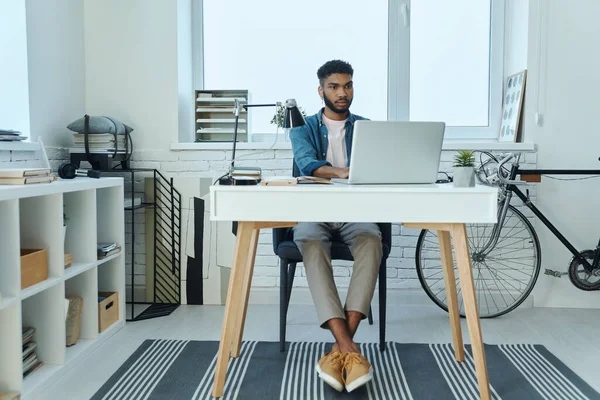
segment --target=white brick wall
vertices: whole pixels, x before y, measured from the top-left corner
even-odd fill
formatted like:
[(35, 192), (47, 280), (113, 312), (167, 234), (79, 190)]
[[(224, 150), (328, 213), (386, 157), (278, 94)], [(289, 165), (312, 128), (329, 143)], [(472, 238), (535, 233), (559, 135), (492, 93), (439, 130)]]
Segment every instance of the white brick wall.
[[(136, 152), (132, 158), (132, 166), (142, 168), (155, 168), (168, 177), (184, 176), (204, 172), (213, 172), (217, 175), (226, 171), (230, 163), (231, 151), (208, 150), (204, 151), (171, 151), (144, 150)], [(415, 269), (415, 247), (420, 230), (410, 229), (393, 224), (393, 246), (387, 265), (388, 287), (393, 289), (420, 288)], [(273, 150), (259, 151), (244, 150), (237, 152), (238, 160), (237, 165), (251, 166), (256, 165), (261, 167), (265, 176), (280, 175), (291, 175), (292, 150)], [(275, 287), (279, 285), (279, 269), (277, 257), (273, 255), (271, 230), (266, 230), (260, 236), (253, 282), (253, 287)], [(145, 263), (144, 228), (142, 215), (136, 221), (136, 231), (137, 235), (133, 249), (136, 254), (136, 264), (132, 270), (130, 259), (132, 248), (128, 238), (126, 244), (128, 250), (127, 267), (128, 274), (134, 273), (136, 285), (144, 286)], [(339, 287), (348, 287), (351, 275), (351, 263), (334, 261), (334, 276)], [(451, 172), (453, 152), (443, 152), (440, 165), (440, 171)], [(308, 286), (304, 269), (298, 265), (294, 286)], [(534, 153), (527, 153), (522, 161), (522, 167), (535, 168), (538, 156)], [(53, 163), (57, 166), (67, 154), (59, 150), (53, 150), (48, 153), (53, 157)], [(136, 183), (137, 190), (143, 190), (141, 175)], [(529, 186), (531, 196), (535, 201), (535, 186)], [(526, 208), (523, 212), (529, 217), (534, 217)], [(0, 158), (0, 163), (7, 158), (3, 154)], [(127, 276), (127, 283), (132, 277)], [(19, 158), (18, 154), (13, 158)]]

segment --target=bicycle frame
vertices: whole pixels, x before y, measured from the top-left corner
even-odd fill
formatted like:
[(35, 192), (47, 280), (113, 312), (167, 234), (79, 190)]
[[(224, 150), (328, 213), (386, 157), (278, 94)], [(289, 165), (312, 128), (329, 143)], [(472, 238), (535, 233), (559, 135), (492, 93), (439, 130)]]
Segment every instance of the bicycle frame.
[[(596, 251), (594, 259), (591, 265), (580, 253), (561, 233), (530, 200), (529, 195), (524, 193), (514, 184), (507, 184), (505, 190), (504, 206), (500, 209), (498, 222), (492, 233), (491, 239), (486, 245), (481, 253), (487, 255), (496, 245), (499, 235), (500, 229), (503, 224), (507, 209), (513, 194), (514, 193), (557, 238), (572, 254), (584, 267), (589, 274), (593, 274), (596, 269), (597, 272), (600, 264), (600, 251)], [(600, 170), (575, 170), (553, 169), (521, 169), (518, 163), (514, 163), (511, 168), (509, 180), (514, 181), (518, 175), (522, 176), (557, 175), (600, 175)], [(600, 250), (600, 239), (596, 248)]]

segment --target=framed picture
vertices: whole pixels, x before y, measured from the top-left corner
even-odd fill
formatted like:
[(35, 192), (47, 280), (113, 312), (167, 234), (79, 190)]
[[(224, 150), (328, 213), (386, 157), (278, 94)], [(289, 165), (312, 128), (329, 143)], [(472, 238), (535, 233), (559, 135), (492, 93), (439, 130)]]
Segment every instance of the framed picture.
[(526, 82), (527, 70), (522, 71), (507, 77), (505, 85), (500, 132), (499, 137), (499, 142), (516, 142), (520, 140), (521, 122), (521, 118)]

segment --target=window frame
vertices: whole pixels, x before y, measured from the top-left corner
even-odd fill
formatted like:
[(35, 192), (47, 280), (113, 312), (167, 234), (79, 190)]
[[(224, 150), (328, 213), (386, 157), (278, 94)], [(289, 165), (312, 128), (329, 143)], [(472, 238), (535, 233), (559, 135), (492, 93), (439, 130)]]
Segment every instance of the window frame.
[[(388, 100), (387, 120), (408, 120), (410, 113), (410, 20), (411, 0), (388, 0)], [(482, 141), (497, 140), (500, 127), (502, 108), (502, 99), (504, 76), (504, 60), (505, 14), (506, 0), (490, 0), (490, 48), (488, 104), (488, 126), (446, 126), (445, 140), (469, 140)], [(203, 34), (203, 0), (192, 0), (192, 41), (193, 45), (192, 56), (192, 71), (194, 88), (200, 90), (204, 88), (204, 62), (203, 55), (204, 51)], [(254, 132), (249, 135), (249, 143), (263, 143), (273, 141), (277, 134), (270, 133)], [(251, 140), (255, 137), (261, 140)], [(283, 132), (277, 135), (284, 136)]]

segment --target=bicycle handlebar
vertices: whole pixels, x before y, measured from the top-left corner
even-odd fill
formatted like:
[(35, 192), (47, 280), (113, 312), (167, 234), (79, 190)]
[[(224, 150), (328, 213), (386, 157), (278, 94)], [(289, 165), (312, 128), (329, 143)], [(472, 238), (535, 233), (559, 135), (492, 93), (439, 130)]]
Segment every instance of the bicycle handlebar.
[(510, 153), (504, 157), (499, 163), (498, 168), (498, 177), (500, 181), (507, 185), (511, 184), (514, 185), (525, 185), (528, 183), (524, 181), (511, 180), (506, 178), (505, 177), (502, 171), (503, 171), (504, 164), (505, 164), (509, 161), (514, 158), (514, 154)]

